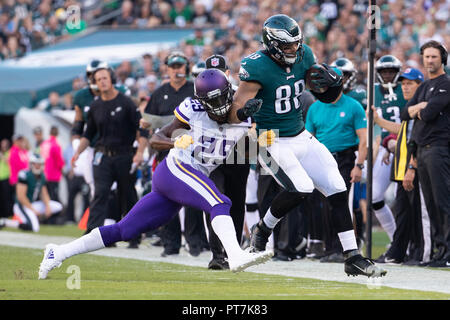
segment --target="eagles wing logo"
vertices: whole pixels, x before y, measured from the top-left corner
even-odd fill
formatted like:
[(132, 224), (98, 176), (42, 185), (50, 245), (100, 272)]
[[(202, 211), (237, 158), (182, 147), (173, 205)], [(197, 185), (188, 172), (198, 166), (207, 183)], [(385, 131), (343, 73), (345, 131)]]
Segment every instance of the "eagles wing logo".
[(241, 66), (239, 72), (239, 76), (244, 79), (248, 78), (250, 76), (248, 72)]

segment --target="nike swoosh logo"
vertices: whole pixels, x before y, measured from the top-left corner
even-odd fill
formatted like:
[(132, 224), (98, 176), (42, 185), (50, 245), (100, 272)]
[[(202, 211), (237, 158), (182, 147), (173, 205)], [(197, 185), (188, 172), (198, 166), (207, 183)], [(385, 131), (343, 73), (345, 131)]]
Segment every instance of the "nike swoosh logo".
[(447, 261), (446, 264), (447, 267), (450, 267), (450, 262)]
[(337, 77), (334, 75), (330, 74), (331, 77), (335, 80)]

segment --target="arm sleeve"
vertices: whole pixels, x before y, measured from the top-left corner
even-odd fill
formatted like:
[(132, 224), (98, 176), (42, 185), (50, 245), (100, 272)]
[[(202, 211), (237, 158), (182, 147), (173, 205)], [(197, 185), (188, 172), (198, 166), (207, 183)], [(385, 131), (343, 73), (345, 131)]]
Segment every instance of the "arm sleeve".
[(446, 85), (441, 87), (434, 89), (435, 94), (429, 100), (426, 107), (420, 111), (420, 116), (422, 120), (426, 122), (434, 120), (444, 109), (449, 107), (450, 103), (450, 82), (448, 81), (443, 83)]
[(260, 80), (264, 77), (260, 74), (261, 69), (263, 66), (261, 62), (261, 57), (262, 59), (261, 53), (257, 52), (251, 55), (244, 58), (241, 62), (239, 73), (239, 79), (242, 81), (252, 81), (257, 82), (262, 84), (262, 80)]

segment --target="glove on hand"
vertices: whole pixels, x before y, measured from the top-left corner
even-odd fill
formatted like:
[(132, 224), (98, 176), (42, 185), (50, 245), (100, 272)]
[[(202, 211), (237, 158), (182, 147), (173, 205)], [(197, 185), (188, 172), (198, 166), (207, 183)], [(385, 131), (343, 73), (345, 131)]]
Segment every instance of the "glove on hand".
[(267, 147), (273, 144), (275, 140), (276, 136), (275, 132), (272, 130), (267, 130), (269, 131), (264, 131), (263, 133), (259, 135), (258, 140), (258, 144), (262, 147)]
[(245, 104), (243, 108), (239, 109), (237, 112), (237, 116), (239, 120), (244, 121), (249, 117), (253, 116), (256, 113), (260, 110), (262, 104), (262, 100), (260, 99), (249, 99)]
[(331, 67), (324, 63), (321, 64), (322, 68), (318, 65), (314, 65), (313, 67), (316, 71), (312, 72), (311, 75), (313, 79), (311, 81), (315, 86), (317, 88), (333, 87), (337, 87), (342, 85), (342, 76), (338, 75)]
[(191, 144), (194, 142), (192, 136), (185, 134), (184, 135), (177, 139), (174, 144), (175, 148), (185, 149)]

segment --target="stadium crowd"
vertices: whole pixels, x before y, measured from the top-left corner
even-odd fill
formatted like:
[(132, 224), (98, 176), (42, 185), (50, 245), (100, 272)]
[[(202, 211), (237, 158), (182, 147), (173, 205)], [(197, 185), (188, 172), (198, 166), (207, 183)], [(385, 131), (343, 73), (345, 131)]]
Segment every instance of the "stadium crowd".
[[(92, 22), (105, 26), (135, 28), (173, 27), (178, 28), (190, 27), (196, 29), (191, 37), (184, 39), (176, 49), (186, 56), (192, 69), (212, 55), (217, 54), (225, 57), (230, 73), (230, 80), (235, 85), (239, 84), (239, 71), (242, 58), (261, 49), (261, 28), (265, 20), (275, 14), (281, 13), (293, 17), (298, 23), (303, 33), (305, 43), (312, 49), (317, 61), (330, 64), (340, 58), (348, 58), (357, 69), (355, 87), (366, 88), (368, 51), (367, 46), (369, 30), (366, 26), (368, 1), (362, 0), (346, 1), (340, 0), (282, 0), (278, 1), (232, 0), (217, 1), (213, 0), (190, 0), (84, 1), (58, 1), (11, 0), (2, 2), (0, 9), (0, 59), (17, 58), (31, 51), (69, 37), (73, 33), (63, 24), (67, 17), (67, 9), (72, 5), (80, 6), (83, 18), (87, 26)], [(435, 40), (450, 48), (450, 0), (377, 1), (380, 11), (380, 26), (377, 31), (377, 59), (386, 55), (392, 55), (402, 62), (402, 72), (408, 68), (418, 69), (426, 76), (419, 48), (429, 40)], [(162, 50), (153, 54), (145, 54), (137, 61), (123, 61), (114, 70), (117, 80), (116, 85), (122, 85), (130, 89), (131, 98), (138, 104), (151, 98), (154, 91), (169, 81), (168, 66), (164, 61), (171, 51)], [(72, 110), (74, 93), (86, 85), (88, 79), (81, 77), (73, 80), (73, 92), (59, 96), (57, 92), (51, 93), (44, 107), (48, 111), (56, 109)], [(291, 260), (296, 257), (304, 257), (306, 253), (302, 240), (294, 245), (301, 249), (287, 258), (280, 254), (280, 260)], [(23, 137), (15, 136), (14, 145), (17, 150), (28, 150)], [(1, 181), (5, 181), (6, 164), (1, 156)], [(73, 174), (66, 157), (65, 174)], [(2, 141), (2, 151), (6, 155), (7, 146)], [(244, 237), (249, 235), (250, 226), (246, 226)], [(10, 168), (12, 173), (21, 170)]]

